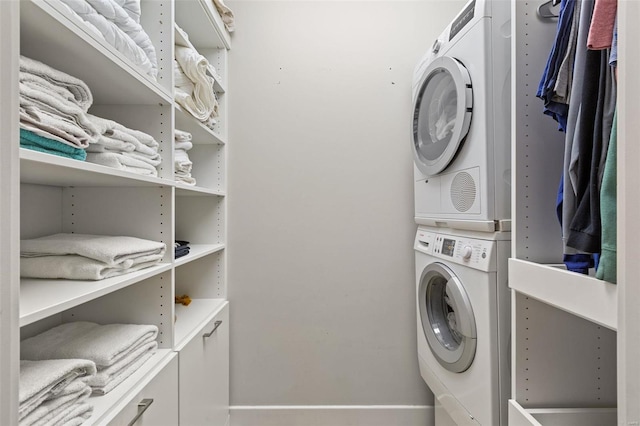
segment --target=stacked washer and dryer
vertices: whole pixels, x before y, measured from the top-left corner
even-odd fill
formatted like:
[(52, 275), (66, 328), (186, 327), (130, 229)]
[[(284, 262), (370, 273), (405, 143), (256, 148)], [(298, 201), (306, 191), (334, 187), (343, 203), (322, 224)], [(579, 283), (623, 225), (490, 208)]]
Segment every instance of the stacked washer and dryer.
[(511, 43), (511, 0), (471, 0), (442, 33), (416, 67), (413, 84), (412, 142), (414, 151), (415, 221), (419, 226), (415, 237), (418, 357), (421, 375), (436, 396), (436, 426), (462, 425), (507, 426), (507, 400), (510, 393), (510, 298), (507, 282), (507, 267), (511, 243), (510, 225)]

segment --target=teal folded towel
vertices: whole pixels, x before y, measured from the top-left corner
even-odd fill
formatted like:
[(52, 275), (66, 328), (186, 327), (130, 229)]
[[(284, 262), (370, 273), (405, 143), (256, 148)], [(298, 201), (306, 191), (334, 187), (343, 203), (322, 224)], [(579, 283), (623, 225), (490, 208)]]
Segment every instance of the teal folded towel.
[(76, 148), (66, 144), (35, 134), (35, 133), (25, 129), (20, 129), (20, 146), (24, 148), (46, 153), (65, 157), (83, 161), (86, 159), (86, 152), (84, 149)]

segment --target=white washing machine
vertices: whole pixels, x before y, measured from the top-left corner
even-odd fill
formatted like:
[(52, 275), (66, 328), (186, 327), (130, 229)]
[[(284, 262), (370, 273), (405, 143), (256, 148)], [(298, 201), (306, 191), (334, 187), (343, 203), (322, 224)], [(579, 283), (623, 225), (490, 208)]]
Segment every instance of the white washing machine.
[[(457, 232), (453, 235), (419, 226), (415, 241), (417, 289), (418, 358), (421, 375), (435, 395), (437, 407), (443, 410), (439, 417), (450, 419), (453, 425), (507, 426), (507, 401), (510, 393), (509, 354), (510, 319), (510, 298), (507, 283), (507, 263), (510, 252), (510, 233)], [(437, 420), (436, 426), (444, 424)]]
[(470, 0), (462, 11), (437, 39), (416, 67), (413, 80), (412, 146), (414, 155), (415, 219), (417, 224), (484, 231), (510, 230), (510, 211), (511, 55), (511, 2), (507, 0)]

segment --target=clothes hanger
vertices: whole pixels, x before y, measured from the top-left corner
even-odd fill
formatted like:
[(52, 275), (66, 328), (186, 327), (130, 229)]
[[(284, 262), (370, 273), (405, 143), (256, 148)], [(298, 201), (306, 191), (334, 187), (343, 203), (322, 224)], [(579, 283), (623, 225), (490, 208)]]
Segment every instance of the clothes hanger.
[(551, 8), (557, 6), (560, 2), (560, 0), (547, 0), (538, 6), (537, 10), (537, 14), (539, 18), (544, 19), (551, 19), (558, 18), (558, 15), (554, 14), (551, 10)]

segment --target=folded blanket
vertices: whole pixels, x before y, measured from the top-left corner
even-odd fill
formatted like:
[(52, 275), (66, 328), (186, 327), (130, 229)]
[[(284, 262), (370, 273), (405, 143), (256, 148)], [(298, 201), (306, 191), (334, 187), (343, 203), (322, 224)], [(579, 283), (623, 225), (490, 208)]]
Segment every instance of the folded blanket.
[(20, 146), (27, 149), (65, 157), (83, 161), (86, 159), (86, 154), (85, 150), (67, 145), (55, 140), (49, 139), (38, 135), (33, 132), (20, 128)]
[(20, 71), (20, 77), (21, 81), (25, 78), (26, 74), (30, 74), (38, 76), (52, 84), (66, 89), (72, 95), (75, 102), (78, 105), (86, 112), (93, 102), (92, 94), (88, 86), (82, 80), (55, 69), (43, 63), (21, 55), (19, 63)]
[[(218, 116), (218, 105), (213, 88), (214, 84), (213, 78), (208, 75), (207, 70), (209, 63), (205, 57), (199, 54), (196, 50), (189, 47), (175, 45), (175, 60), (178, 64), (178, 70), (174, 64), (175, 88), (175, 94), (176, 100), (196, 118), (201, 121), (205, 121), (211, 116)], [(185, 84), (181, 71), (193, 85)]]
[(143, 72), (150, 75), (155, 78), (157, 74), (157, 70), (151, 62), (149, 58), (143, 49), (113, 22), (101, 15), (89, 4), (84, 0), (60, 0), (74, 13), (82, 20), (90, 26), (94, 28), (101, 34), (105, 41), (113, 47), (135, 65), (139, 67)]
[[(38, 407), (19, 421), (19, 426), (39, 426), (60, 425), (71, 419), (80, 416), (87, 419), (92, 411), (92, 407), (87, 410), (84, 403), (91, 394), (91, 388), (85, 383), (79, 380), (77, 380), (70, 384), (58, 395), (45, 401)], [(79, 405), (83, 405), (83, 410), (79, 409)]]
[(146, 256), (136, 259), (135, 263), (127, 261), (121, 265), (109, 266), (101, 262), (81, 256), (73, 255), (48, 256), (25, 258), (21, 258), (20, 265), (20, 271), (21, 277), (28, 278), (57, 279), (82, 280), (100, 280), (126, 274), (148, 268), (156, 265), (161, 262), (163, 255), (158, 254)]
[(154, 325), (122, 324), (110, 324), (104, 325), (83, 321), (62, 324), (21, 342), (21, 358), (36, 360), (42, 359), (71, 358), (87, 359), (95, 362), (99, 370), (114, 364), (128, 355), (142, 344), (155, 341), (159, 329)]
[(94, 362), (84, 359), (50, 359), (48, 360), (34, 361), (20, 360), (19, 401), (19, 418), (21, 419), (33, 411), (43, 402), (58, 395), (75, 380), (79, 378), (96, 375), (96, 366)]
[(105, 153), (87, 153), (87, 157), (86, 161), (125, 171), (142, 175), (156, 177), (158, 176), (158, 172), (156, 168), (146, 162), (138, 160), (139, 159), (129, 157), (119, 153), (103, 152)]
[(113, 389), (137, 370), (156, 352), (158, 346), (157, 342), (153, 341), (138, 346), (128, 355), (119, 361), (110, 366), (98, 371), (97, 375), (91, 378), (87, 383), (91, 387), (94, 394), (104, 395)]
[[(134, 144), (137, 150), (143, 153), (153, 154), (158, 152), (159, 144), (154, 138), (154, 137), (146, 133), (135, 129), (131, 129), (117, 122), (90, 114), (89, 113), (88, 118), (98, 129), (99, 134), (105, 135), (116, 139), (120, 139)], [(150, 147), (153, 151), (147, 151)]]
[[(46, 114), (53, 120), (63, 121), (71, 125), (77, 126), (90, 137), (97, 137), (99, 134), (95, 126), (89, 121), (85, 112), (78, 105), (66, 101), (52, 93), (36, 89), (24, 83), (19, 83), (20, 94), (19, 103), (21, 107), (36, 109), (42, 113)], [(55, 121), (54, 125), (59, 124)], [(84, 148), (87, 146), (78, 146)]]
[(132, 19), (126, 11), (116, 1), (110, 0), (84, 0), (88, 3), (101, 15), (111, 22), (112, 22), (142, 49), (150, 61), (153, 68), (152, 74), (157, 76), (157, 59), (155, 49), (148, 35), (139, 23)]
[(144, 256), (164, 254), (166, 248), (165, 243), (127, 236), (116, 236), (81, 234), (60, 233), (35, 239), (21, 240), (21, 257), (35, 257), (55, 255), (78, 255), (99, 261), (111, 266), (124, 265), (129, 262), (128, 266), (135, 264), (135, 260)]
[(235, 20), (232, 10), (228, 8), (222, 0), (213, 0), (213, 2), (220, 15), (225, 26), (228, 32), (232, 32), (235, 30), (235, 26), (234, 22)]
[(89, 133), (74, 122), (54, 112), (42, 111), (38, 107), (21, 104), (19, 108), (20, 126), (37, 134), (69, 145), (78, 148), (84, 148), (89, 146), (96, 136)]
[(135, 22), (140, 23), (140, 17), (141, 13), (140, 0), (115, 0), (116, 3), (124, 9), (127, 13)]

